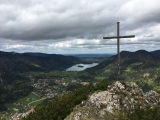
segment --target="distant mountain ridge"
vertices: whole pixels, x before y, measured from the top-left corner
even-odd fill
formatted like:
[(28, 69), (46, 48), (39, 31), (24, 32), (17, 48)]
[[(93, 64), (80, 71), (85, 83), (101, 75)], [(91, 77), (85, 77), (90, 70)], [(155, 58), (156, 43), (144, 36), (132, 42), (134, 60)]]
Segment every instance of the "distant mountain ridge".
[(160, 50), (156, 50), (154, 51), (150, 52), (155, 55), (160, 56)]
[[(135, 52), (123, 51), (120, 53), (120, 61), (121, 67), (125, 67), (129, 65), (134, 63), (143, 62), (143, 66), (142, 64), (141, 67), (147, 67), (149, 64), (151, 68), (152, 67), (160, 65), (160, 56), (156, 56), (153, 54), (147, 51), (143, 50), (139, 50)], [(116, 66), (118, 58), (117, 59), (117, 55), (114, 55), (105, 60), (103, 62), (96, 66), (92, 68), (89, 69), (103, 69), (109, 65), (114, 64), (114, 66)]]
[(25, 53), (19, 54), (21, 53), (5, 52), (0, 52), (0, 67), (1, 69), (5, 69), (18, 72), (38, 71), (43, 71), (48, 70), (46, 71), (53, 70), (62, 70), (75, 64), (81, 61), (77, 58), (72, 56), (66, 56), (54, 54), (35, 53)]
[(103, 54), (99, 53), (101, 54), (64, 54), (67, 56), (73, 56), (81, 58), (90, 57), (109, 57), (115, 54), (112, 53), (108, 54)]

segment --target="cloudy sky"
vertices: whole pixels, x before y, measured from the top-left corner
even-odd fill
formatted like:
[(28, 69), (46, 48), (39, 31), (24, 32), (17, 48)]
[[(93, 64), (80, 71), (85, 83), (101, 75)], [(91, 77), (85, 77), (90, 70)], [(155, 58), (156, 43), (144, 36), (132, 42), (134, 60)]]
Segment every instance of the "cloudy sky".
[(35, 52), (52, 53), (61, 54), (84, 53), (116, 53), (116, 39), (107, 40), (103, 40), (103, 36), (113, 36), (117, 34), (117, 22), (120, 21), (120, 35), (136, 35), (136, 38), (130, 38), (120, 39), (120, 50), (135, 51), (140, 49), (144, 49), (150, 51), (160, 49), (160, 6), (160, 0), (0, 0), (0, 51), (14, 51), (22, 53), (25, 52)]

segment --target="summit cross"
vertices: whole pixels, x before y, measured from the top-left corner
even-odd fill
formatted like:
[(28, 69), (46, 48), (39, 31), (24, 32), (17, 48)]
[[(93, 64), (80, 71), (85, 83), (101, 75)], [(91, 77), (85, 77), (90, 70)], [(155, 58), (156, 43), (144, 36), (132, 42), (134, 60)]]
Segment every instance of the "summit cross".
[(120, 80), (120, 48), (119, 43), (120, 45), (119, 39), (122, 38), (132, 38), (136, 36), (134, 35), (120, 36), (119, 33), (120, 29), (119, 31), (119, 23), (121, 22), (117, 22), (117, 36), (109, 37), (103, 37), (103, 39), (113, 39), (117, 38), (117, 54), (118, 58), (117, 65), (118, 67), (117, 80)]

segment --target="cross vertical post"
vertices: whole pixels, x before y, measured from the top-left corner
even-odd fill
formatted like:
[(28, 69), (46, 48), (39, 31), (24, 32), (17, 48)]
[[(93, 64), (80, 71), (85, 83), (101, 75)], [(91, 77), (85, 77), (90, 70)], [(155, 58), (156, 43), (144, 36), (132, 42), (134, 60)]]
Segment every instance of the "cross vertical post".
[(120, 48), (119, 43), (120, 45), (119, 39), (122, 38), (132, 38), (136, 36), (134, 35), (124, 36), (120, 36), (119, 33), (119, 26), (120, 22), (117, 22), (117, 36), (109, 37), (103, 37), (103, 39), (113, 39), (117, 38), (117, 56), (118, 60), (117, 63), (118, 71), (117, 76), (117, 80), (120, 80)]
[(117, 79), (118, 81), (120, 77), (120, 52), (119, 39), (119, 22), (117, 22), (117, 51), (118, 55), (117, 53), (118, 59), (117, 64), (118, 68)]

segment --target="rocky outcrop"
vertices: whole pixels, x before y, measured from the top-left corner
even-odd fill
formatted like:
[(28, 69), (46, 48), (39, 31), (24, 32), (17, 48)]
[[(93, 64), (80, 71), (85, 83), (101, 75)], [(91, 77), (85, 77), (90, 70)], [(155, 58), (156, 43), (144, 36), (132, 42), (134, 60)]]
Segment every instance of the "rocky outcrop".
[(104, 120), (106, 115), (111, 114), (113, 114), (117, 112), (130, 112), (132, 113), (134, 109), (138, 106), (141, 108), (145, 108), (148, 106), (152, 107), (155, 106), (159, 106), (160, 104), (160, 96), (157, 92), (153, 91), (150, 91), (146, 93), (143, 93), (143, 91), (139, 86), (134, 83), (130, 84), (122, 83), (118, 81), (116, 82), (110, 86), (108, 86), (108, 90), (106, 91), (97, 91), (91, 95), (89, 96), (88, 100), (84, 101), (79, 105), (75, 107), (73, 111), (65, 120)]

